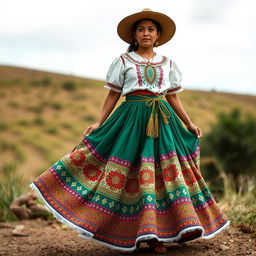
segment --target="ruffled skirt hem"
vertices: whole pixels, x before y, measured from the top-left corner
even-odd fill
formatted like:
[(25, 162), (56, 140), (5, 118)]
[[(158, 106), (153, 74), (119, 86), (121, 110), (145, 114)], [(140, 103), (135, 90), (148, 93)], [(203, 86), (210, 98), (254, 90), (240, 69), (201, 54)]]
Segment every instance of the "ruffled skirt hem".
[(126, 252), (130, 252), (134, 251), (138, 248), (138, 244), (147, 240), (155, 238), (159, 241), (162, 242), (168, 243), (172, 242), (176, 242), (178, 243), (182, 236), (188, 232), (192, 232), (196, 230), (201, 230), (202, 232), (200, 236), (189, 240), (190, 241), (186, 241), (186, 243), (194, 241), (200, 239), (208, 239), (212, 238), (219, 233), (230, 226), (230, 222), (229, 220), (221, 227), (213, 233), (207, 236), (204, 235), (204, 230), (202, 226), (188, 227), (181, 231), (180, 232), (176, 237), (170, 238), (159, 238), (157, 235), (153, 234), (143, 235), (136, 238), (135, 242), (135, 246), (128, 248), (116, 246), (94, 238), (94, 234), (78, 226), (58, 213), (55, 209), (50, 206), (37, 187), (33, 182), (29, 186), (37, 195), (39, 198), (44, 204), (50, 213), (52, 213), (55, 218), (60, 222), (77, 232), (79, 233), (79, 237), (87, 239), (92, 241), (93, 242), (106, 246), (112, 249)]

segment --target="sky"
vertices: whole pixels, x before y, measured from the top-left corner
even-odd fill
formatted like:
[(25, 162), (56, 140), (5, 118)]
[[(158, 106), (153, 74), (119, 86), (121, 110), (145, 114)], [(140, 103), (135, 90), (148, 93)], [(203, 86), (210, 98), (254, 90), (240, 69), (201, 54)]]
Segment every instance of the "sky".
[(128, 44), (122, 41), (117, 35), (116, 28), (120, 20), (133, 13), (139, 12), (146, 7), (154, 11), (161, 12), (171, 17), (176, 22), (176, 32), (172, 40), (162, 46), (155, 48), (155, 52), (169, 57), (178, 65), (182, 72), (182, 85), (184, 89), (214, 90), (222, 92), (227, 92), (256, 95), (256, 35), (255, 31), (256, 23), (256, 0), (149, 0), (145, 1), (131, 0), (127, 1), (113, 0), (95, 0), (91, 1), (81, 0), (36, 0), (0, 0), (0, 65), (12, 65), (97, 79), (105, 80), (108, 69), (113, 60), (127, 50)]

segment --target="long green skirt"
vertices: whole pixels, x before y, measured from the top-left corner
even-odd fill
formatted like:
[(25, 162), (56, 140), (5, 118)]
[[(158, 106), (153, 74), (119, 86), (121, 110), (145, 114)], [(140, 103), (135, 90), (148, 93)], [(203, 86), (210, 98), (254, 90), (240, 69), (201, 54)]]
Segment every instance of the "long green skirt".
[[(101, 126), (85, 137), (75, 148), (38, 177), (29, 186), (35, 190), (40, 198), (57, 219), (78, 231), (81, 237), (97, 241), (116, 249), (127, 251), (134, 251), (140, 242), (153, 238), (163, 242), (186, 242), (201, 238), (210, 238), (228, 226), (230, 222), (226, 216), (221, 212), (203, 178), (200, 169), (200, 147), (199, 140), (196, 135), (186, 130), (177, 116), (166, 100), (160, 100), (158, 106), (155, 110), (158, 114), (158, 137), (148, 136), (146, 132), (153, 105), (143, 101), (140, 95), (128, 95), (125, 100)], [(168, 123), (165, 123), (161, 110), (169, 111)], [(154, 95), (147, 95), (148, 99), (156, 99)]]

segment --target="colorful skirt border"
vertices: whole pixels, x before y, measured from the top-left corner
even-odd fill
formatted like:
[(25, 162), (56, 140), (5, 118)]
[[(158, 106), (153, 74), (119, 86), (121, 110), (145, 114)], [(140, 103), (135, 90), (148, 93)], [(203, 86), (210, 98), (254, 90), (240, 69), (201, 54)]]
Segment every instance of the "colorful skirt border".
[(99, 244), (109, 247), (109, 248), (121, 251), (130, 252), (134, 251), (138, 248), (136, 246), (139, 242), (147, 240), (154, 238), (158, 239), (158, 241), (163, 242), (177, 242), (181, 237), (183, 235), (189, 231), (193, 230), (202, 230), (202, 232), (201, 236), (190, 240), (184, 243), (188, 243), (199, 239), (209, 239), (213, 237), (223, 230), (229, 227), (230, 225), (230, 220), (229, 220), (220, 228), (216, 231), (210, 235), (206, 236), (204, 236), (204, 230), (201, 226), (195, 227), (190, 227), (183, 230), (179, 233), (176, 237), (168, 239), (163, 239), (159, 238), (155, 235), (146, 235), (140, 236), (136, 239), (135, 246), (130, 248), (127, 248), (115, 246), (94, 238), (93, 239), (93, 234), (88, 231), (86, 231), (65, 218), (61, 215), (54, 209), (50, 206), (39, 190), (36, 185), (32, 182), (29, 186), (38, 196), (40, 200), (44, 203), (49, 212), (53, 214), (53, 215), (57, 220), (71, 228), (76, 231), (80, 233), (79, 237), (87, 239)]

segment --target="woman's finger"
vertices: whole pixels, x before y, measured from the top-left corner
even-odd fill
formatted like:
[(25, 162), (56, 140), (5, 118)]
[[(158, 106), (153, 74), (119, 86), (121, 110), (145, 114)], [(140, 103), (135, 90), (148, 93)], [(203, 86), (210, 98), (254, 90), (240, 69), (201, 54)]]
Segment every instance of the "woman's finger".
[(84, 136), (90, 135), (88, 134), (90, 127), (88, 127), (88, 129), (87, 127), (83, 133), (83, 137)]
[(87, 135), (90, 135), (92, 131), (91, 127), (87, 132)]
[(202, 137), (202, 133), (200, 128), (197, 128), (197, 135), (199, 138)]

